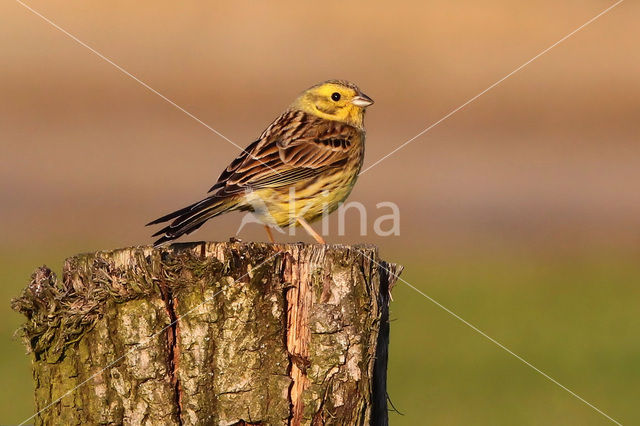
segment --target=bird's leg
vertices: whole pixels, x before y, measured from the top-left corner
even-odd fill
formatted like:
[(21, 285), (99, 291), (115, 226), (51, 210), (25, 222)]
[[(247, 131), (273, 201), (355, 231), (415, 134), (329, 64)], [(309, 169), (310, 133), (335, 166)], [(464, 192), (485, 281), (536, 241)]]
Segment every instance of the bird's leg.
[(300, 224), (307, 232), (310, 235), (320, 244), (326, 244), (325, 240), (322, 237), (322, 236), (315, 232), (308, 222), (301, 217), (297, 217), (296, 219)]
[(268, 238), (271, 243), (275, 243), (275, 241), (271, 231), (270, 227), (266, 225), (264, 225), (266, 232), (268, 236)]

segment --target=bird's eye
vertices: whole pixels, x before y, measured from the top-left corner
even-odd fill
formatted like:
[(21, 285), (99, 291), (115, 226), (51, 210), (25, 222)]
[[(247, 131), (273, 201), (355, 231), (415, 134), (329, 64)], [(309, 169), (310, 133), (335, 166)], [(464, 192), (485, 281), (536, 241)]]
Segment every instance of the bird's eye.
[(335, 92), (331, 95), (331, 99), (336, 102), (340, 100), (341, 96), (340, 93), (336, 92)]

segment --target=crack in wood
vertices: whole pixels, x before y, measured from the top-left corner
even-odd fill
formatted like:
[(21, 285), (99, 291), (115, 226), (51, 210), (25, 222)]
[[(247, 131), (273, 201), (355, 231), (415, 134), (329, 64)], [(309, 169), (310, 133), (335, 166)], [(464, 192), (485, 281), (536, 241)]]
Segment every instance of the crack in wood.
[(162, 297), (169, 317), (170, 325), (167, 329), (168, 361), (167, 362), (169, 377), (174, 393), (174, 401), (176, 409), (176, 416), (178, 424), (182, 425), (182, 392), (180, 382), (177, 373), (179, 361), (178, 335), (179, 331), (178, 324), (178, 318), (176, 312), (177, 299), (173, 295), (171, 290), (162, 282), (160, 288)]
[(309, 346), (311, 338), (311, 332), (309, 326), (309, 314), (313, 301), (310, 279), (309, 262), (301, 261), (299, 251), (295, 250), (294, 254), (286, 256), (283, 277), (285, 282), (292, 284), (285, 293), (286, 303), (286, 344), (290, 362), (289, 371), (292, 382), (289, 391), (289, 398), (291, 406), (289, 425), (298, 426), (302, 423), (304, 408), (303, 392), (309, 385), (309, 380), (307, 376), (307, 368), (310, 364), (309, 357)]

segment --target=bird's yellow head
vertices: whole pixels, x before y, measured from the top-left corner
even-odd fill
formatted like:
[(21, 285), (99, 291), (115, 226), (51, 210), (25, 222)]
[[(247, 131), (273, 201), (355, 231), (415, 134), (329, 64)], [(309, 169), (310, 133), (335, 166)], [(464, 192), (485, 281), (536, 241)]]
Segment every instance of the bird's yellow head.
[(291, 105), (291, 109), (298, 110), (326, 119), (342, 122), (358, 128), (363, 129), (364, 125), (364, 118), (365, 108), (373, 104), (373, 100), (359, 90), (355, 84), (346, 81), (338, 80), (331, 80), (318, 84), (308, 89), (299, 96)]

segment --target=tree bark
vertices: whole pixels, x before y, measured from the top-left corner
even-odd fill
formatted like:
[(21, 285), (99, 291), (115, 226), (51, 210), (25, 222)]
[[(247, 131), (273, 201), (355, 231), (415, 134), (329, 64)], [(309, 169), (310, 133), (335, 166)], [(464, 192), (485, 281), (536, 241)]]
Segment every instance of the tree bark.
[(65, 262), (61, 282), (47, 267), (38, 268), (21, 296), (13, 301), (13, 307), (28, 318), (22, 330), (33, 360), (37, 424), (213, 424), (218, 425), (387, 424), (386, 379), (389, 292), (402, 268), (379, 260), (376, 247), (364, 246), (349, 247), (294, 244), (229, 243), (174, 244), (168, 248), (137, 247), (74, 256)]

